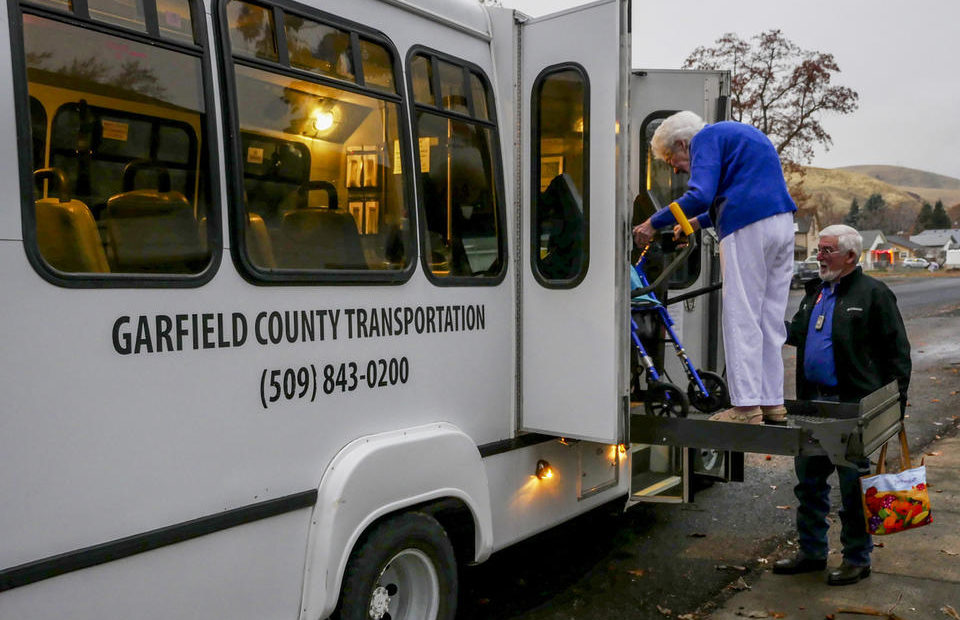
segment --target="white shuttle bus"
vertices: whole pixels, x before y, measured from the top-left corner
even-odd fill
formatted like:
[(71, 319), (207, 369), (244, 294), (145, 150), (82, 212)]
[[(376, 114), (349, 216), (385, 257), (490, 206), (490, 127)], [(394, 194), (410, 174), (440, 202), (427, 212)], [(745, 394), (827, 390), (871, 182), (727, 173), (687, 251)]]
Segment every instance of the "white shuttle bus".
[[(646, 144), (657, 123), (676, 109), (694, 109), (710, 121), (725, 118), (726, 73), (630, 71), (629, 1), (606, 0), (538, 19), (460, 0), (7, 0), (0, 44), (0, 182), (9, 194), (0, 215), (0, 499), (0, 619), (451, 619), (456, 613), (458, 564), (482, 562), (494, 552), (603, 504), (687, 500), (694, 470), (735, 478), (738, 462), (724, 453), (638, 440), (637, 430), (657, 416), (633, 415), (628, 272), (635, 195), (662, 206), (683, 190), (684, 178), (650, 158)], [(722, 373), (715, 243), (705, 234), (667, 287), (679, 302), (669, 306), (690, 357), (702, 368)], [(669, 350), (653, 352), (675, 380), (683, 376)]]

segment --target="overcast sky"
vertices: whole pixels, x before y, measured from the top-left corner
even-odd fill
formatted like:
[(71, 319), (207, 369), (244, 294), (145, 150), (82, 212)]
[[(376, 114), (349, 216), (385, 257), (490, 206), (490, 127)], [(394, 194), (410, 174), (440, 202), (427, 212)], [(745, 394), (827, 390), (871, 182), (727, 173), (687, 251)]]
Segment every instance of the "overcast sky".
[[(710, 45), (725, 32), (734, 32), (745, 40), (762, 31), (778, 28), (802, 49), (833, 53), (841, 71), (833, 80), (860, 93), (859, 110), (849, 115), (826, 115), (821, 121), (834, 142), (829, 151), (819, 148), (812, 165), (826, 168), (865, 164), (890, 164), (925, 170), (960, 178), (960, 0), (811, 0), (787, 2), (773, 0), (687, 0), (633, 0), (633, 68), (679, 68), (688, 54), (698, 45)], [(503, 4), (536, 16), (583, 4), (584, 0), (502, 0)]]

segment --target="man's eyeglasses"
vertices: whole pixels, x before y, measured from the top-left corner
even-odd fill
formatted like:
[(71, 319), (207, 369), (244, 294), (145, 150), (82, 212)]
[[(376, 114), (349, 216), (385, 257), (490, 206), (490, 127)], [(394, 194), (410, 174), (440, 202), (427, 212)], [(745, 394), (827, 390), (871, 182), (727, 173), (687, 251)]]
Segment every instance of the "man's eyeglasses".
[(818, 247), (816, 255), (819, 257), (827, 257), (841, 252), (841, 250), (837, 248), (822, 247)]

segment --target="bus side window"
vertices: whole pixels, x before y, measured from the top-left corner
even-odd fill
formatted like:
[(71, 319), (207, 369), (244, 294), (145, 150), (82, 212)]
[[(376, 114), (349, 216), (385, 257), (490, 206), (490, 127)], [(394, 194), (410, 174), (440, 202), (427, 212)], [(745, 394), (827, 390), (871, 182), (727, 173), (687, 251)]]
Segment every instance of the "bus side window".
[[(55, 278), (82, 281), (109, 278), (116, 274), (136, 274), (148, 280), (170, 283), (203, 273), (213, 260), (212, 245), (207, 237), (220, 227), (210, 225), (206, 190), (209, 171), (200, 168), (211, 159), (200, 151), (207, 146), (203, 75), (198, 48), (193, 45), (192, 28), (168, 20), (167, 27), (146, 33), (148, 37), (180, 40), (157, 47), (130, 37), (126, 28), (142, 33), (144, 26), (90, 5), (90, 14), (68, 23), (24, 4), (21, 8), (30, 108), (33, 169), (37, 172), (28, 221), (36, 222), (36, 250)], [(169, 1), (161, 8), (190, 16), (191, 10), (180, 0)], [(95, 30), (84, 25), (84, 19), (101, 22)], [(52, 114), (48, 132), (45, 110)], [(126, 50), (121, 58), (115, 50)]]
[(568, 64), (545, 69), (538, 78), (533, 89), (532, 185), (531, 198), (533, 233), (531, 252), (535, 275), (541, 284), (550, 287), (574, 287), (585, 275), (588, 263), (589, 215), (589, 120), (587, 75), (581, 66)]
[(241, 136), (239, 178), (232, 179), (243, 201), (233, 201), (234, 221), (244, 232), (237, 237), (240, 262), (254, 281), (289, 282), (334, 280), (389, 281), (407, 277), (412, 263), (412, 230), (408, 218), (409, 174), (401, 163), (408, 147), (402, 146), (403, 111), (396, 83), (395, 56), (387, 41), (373, 41), (380, 35), (330, 21), (303, 8), (303, 13), (235, 0), (228, 1), (224, 10), (231, 44), (237, 118), (231, 120)]
[[(642, 171), (641, 186), (646, 188), (647, 199), (658, 209), (664, 208), (686, 192), (689, 179), (689, 173), (676, 170), (665, 162), (655, 158), (650, 145), (653, 135), (665, 118), (671, 115), (673, 111), (659, 111), (648, 116), (643, 122), (640, 129)], [(698, 243), (685, 262), (671, 277), (668, 283), (670, 289), (682, 289), (691, 287), (699, 277), (701, 269), (701, 254), (702, 244)], [(669, 252), (664, 261), (670, 262)]]
[(415, 93), (416, 105), (415, 133), (418, 143), (421, 202), (424, 226), (424, 264), (431, 279), (437, 284), (497, 284), (505, 271), (506, 242), (504, 235), (496, 123), (491, 113), (493, 107), (487, 82), (478, 69), (458, 60), (441, 56), (434, 52), (423, 50), (412, 53), (409, 63), (411, 67), (411, 91)]

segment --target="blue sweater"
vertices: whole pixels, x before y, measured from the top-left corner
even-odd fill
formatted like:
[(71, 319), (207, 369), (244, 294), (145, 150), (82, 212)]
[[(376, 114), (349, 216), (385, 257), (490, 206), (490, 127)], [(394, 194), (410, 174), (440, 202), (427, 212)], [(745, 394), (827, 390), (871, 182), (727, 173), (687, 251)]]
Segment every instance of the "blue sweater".
[[(696, 217), (703, 228), (714, 225), (720, 238), (757, 221), (780, 213), (796, 211), (796, 206), (788, 192), (777, 152), (769, 139), (759, 130), (749, 125), (737, 122), (726, 121), (705, 126), (690, 142), (691, 172), (687, 192), (676, 201), (689, 218)], [(675, 224), (675, 219), (667, 208), (653, 215), (651, 222), (655, 229)], [(708, 211), (714, 200), (719, 197), (726, 198), (726, 204), (720, 211), (717, 223), (711, 221)]]

